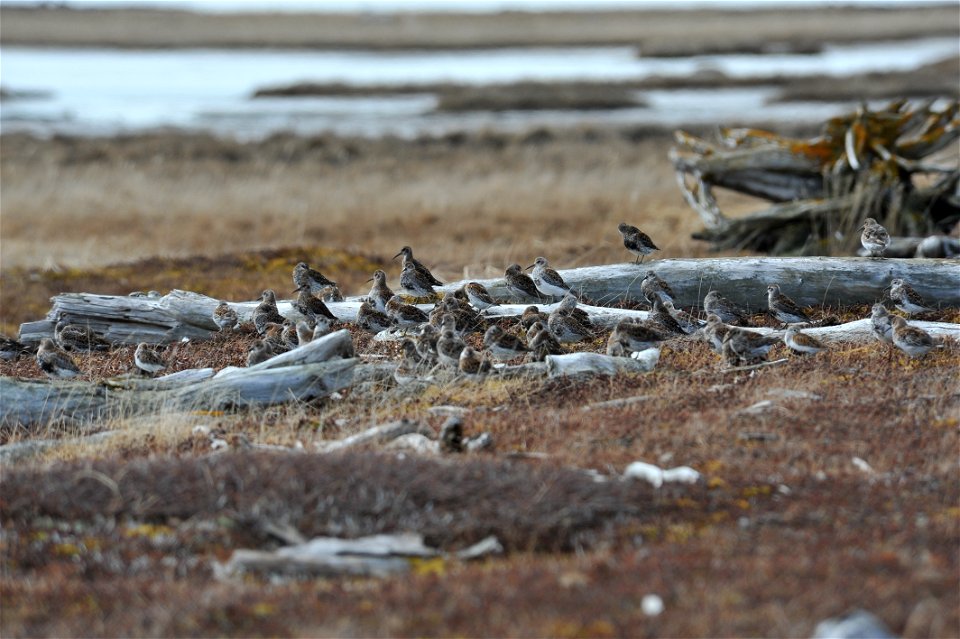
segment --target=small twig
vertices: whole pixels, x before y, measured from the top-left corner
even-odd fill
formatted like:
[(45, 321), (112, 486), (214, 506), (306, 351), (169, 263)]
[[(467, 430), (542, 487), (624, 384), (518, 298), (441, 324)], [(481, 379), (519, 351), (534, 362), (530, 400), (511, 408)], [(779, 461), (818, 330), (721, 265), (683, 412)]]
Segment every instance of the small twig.
[(720, 369), (721, 373), (737, 372), (753, 370), (757, 369), (781, 364), (789, 361), (789, 358), (782, 358), (780, 359), (752, 365), (737, 367)]

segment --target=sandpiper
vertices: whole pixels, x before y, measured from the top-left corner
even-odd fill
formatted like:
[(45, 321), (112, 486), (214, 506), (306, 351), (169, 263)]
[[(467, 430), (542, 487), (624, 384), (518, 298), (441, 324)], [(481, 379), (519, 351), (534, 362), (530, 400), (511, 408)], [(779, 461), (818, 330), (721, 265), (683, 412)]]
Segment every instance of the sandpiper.
[(801, 323), (810, 323), (811, 319), (795, 301), (781, 293), (779, 284), (772, 284), (767, 287), (768, 293), (768, 308), (771, 315), (784, 324)]
[(403, 385), (408, 383), (417, 379), (423, 369), (424, 363), (421, 358), (413, 341), (408, 338), (404, 338), (401, 343), (401, 347), (403, 354), (394, 371), (394, 378), (398, 384)]
[(492, 297), (488, 290), (481, 284), (477, 282), (468, 282), (462, 288), (468, 300), (473, 306), (482, 311), (494, 307), (500, 306)]
[(660, 250), (653, 242), (649, 236), (641, 231), (636, 227), (621, 222), (618, 226), (618, 230), (622, 237), (625, 248), (630, 252), (637, 256), (635, 263), (642, 264), (643, 257), (655, 251)]
[(484, 345), (494, 357), (502, 361), (512, 359), (531, 351), (528, 347), (524, 345), (520, 339), (514, 335), (506, 333), (497, 325), (493, 325), (487, 329), (483, 341)]
[(445, 328), (437, 342), (437, 353), (439, 362), (448, 368), (455, 369), (459, 368), (460, 355), (465, 346), (463, 340), (456, 336), (452, 329)]
[(393, 259), (403, 255), (401, 265), (405, 268), (408, 263), (412, 263), (417, 271), (421, 273), (424, 282), (431, 286), (441, 286), (444, 284), (435, 277), (427, 267), (413, 257), (412, 249), (408, 246), (404, 246), (400, 251)]
[(399, 296), (395, 296), (386, 303), (387, 313), (397, 326), (404, 327), (416, 326), (429, 321), (428, 316), (421, 310), (415, 306), (403, 303)]
[(261, 340), (258, 340), (252, 344), (248, 352), (247, 361), (247, 365), (248, 367), (256, 365), (269, 359), (275, 355), (275, 353), (270, 346)]
[(549, 318), (548, 314), (544, 313), (535, 305), (532, 305), (525, 308), (520, 317), (520, 324), (525, 329), (529, 329), (531, 325), (539, 321), (546, 327)]
[(866, 218), (860, 229), (862, 229), (861, 240), (861, 244), (867, 251), (871, 257), (882, 257), (884, 251), (890, 242), (890, 237), (886, 229), (873, 218)]
[(319, 317), (325, 317), (331, 320), (337, 320), (336, 316), (331, 312), (324, 302), (312, 293), (308, 285), (304, 285), (298, 289), (298, 297), (291, 305), (307, 319), (314, 320)]
[(725, 336), (730, 329), (719, 316), (710, 312), (707, 316), (707, 321), (706, 326), (701, 330), (704, 337), (716, 353), (721, 354), (723, 346), (723, 340)]
[(894, 302), (897, 308), (910, 316), (917, 314), (928, 312), (934, 310), (928, 307), (921, 296), (901, 278), (896, 278), (891, 281), (889, 296)]
[(723, 346), (725, 351), (728, 347), (730, 352), (741, 362), (750, 364), (765, 359), (773, 346), (781, 341), (776, 336), (765, 336), (757, 332), (735, 327), (730, 327), (724, 338)]
[(561, 343), (575, 343), (583, 341), (592, 337), (591, 331), (574, 318), (568, 310), (557, 309), (549, 315), (547, 325), (550, 331), (557, 340)]
[(276, 354), (283, 353), (289, 350), (283, 338), (284, 324), (279, 324), (271, 322), (267, 324), (262, 341)]
[(564, 351), (560, 343), (549, 329), (539, 322), (535, 322), (528, 333), (528, 343), (529, 347), (533, 352), (533, 357), (534, 361), (544, 361), (547, 355), (556, 355), (563, 354)]
[(329, 334), (333, 331), (333, 321), (325, 317), (318, 317), (312, 331), (311, 340), (308, 341), (316, 340)]
[(536, 258), (533, 264), (527, 267), (526, 270), (532, 269), (531, 278), (537, 288), (543, 295), (559, 297), (565, 295), (570, 292), (570, 288), (556, 270), (550, 268), (547, 259), (541, 256)]
[(378, 311), (369, 300), (364, 300), (361, 304), (357, 314), (356, 322), (359, 327), (373, 333), (378, 333), (393, 327), (393, 322), (390, 317), (383, 312)]
[(589, 314), (581, 308), (578, 307), (579, 300), (571, 293), (567, 293), (561, 300), (558, 305), (557, 310), (562, 310), (569, 311), (573, 318), (579, 322), (585, 327), (592, 330), (594, 327)]
[(149, 375), (153, 375), (166, 368), (166, 363), (157, 350), (145, 343), (141, 342), (136, 348), (134, 355), (134, 361), (137, 368)]
[(935, 347), (936, 343), (932, 336), (918, 327), (912, 326), (901, 316), (891, 316), (893, 344), (911, 357), (922, 357)]
[(512, 264), (505, 269), (505, 281), (508, 288), (512, 293), (520, 299), (533, 298), (539, 300), (543, 299), (541, 295), (532, 279), (523, 272), (520, 264)]
[(111, 346), (110, 342), (103, 338), (89, 327), (77, 324), (71, 324), (61, 319), (56, 325), (54, 331), (54, 339), (58, 346), (67, 351), (108, 351)]
[[(316, 328), (316, 324), (313, 325), (309, 322), (305, 320), (297, 321), (296, 327), (298, 343), (301, 345), (307, 344), (313, 340)], [(327, 322), (330, 322), (326, 318), (322, 318)]]
[(891, 318), (885, 306), (881, 303), (877, 303), (873, 305), (871, 312), (871, 328), (874, 335), (878, 340), (889, 344), (893, 343), (892, 331), (893, 331)]
[(39, 367), (50, 378), (68, 379), (78, 376), (81, 372), (75, 361), (63, 350), (57, 347), (52, 338), (43, 338), (36, 354), (36, 361)]
[(296, 325), (289, 319), (285, 321), (285, 322), (281, 337), (284, 345), (287, 350), (292, 350), (301, 345)]
[(428, 323), (421, 326), (419, 332), (416, 336), (415, 343), (417, 352), (422, 360), (426, 363), (433, 365), (437, 359), (437, 345), (440, 335), (439, 331)]
[(0, 336), (0, 358), (4, 361), (14, 361), (23, 355), (29, 352), (29, 349), (19, 341), (5, 336)]
[(319, 295), (324, 288), (330, 286), (336, 287), (337, 284), (327, 278), (321, 273), (309, 267), (308, 263), (300, 262), (293, 269), (292, 277), (294, 286), (294, 290), (298, 290), (302, 287), (307, 286), (312, 294)]
[(677, 335), (687, 335), (688, 333), (673, 316), (668, 310), (664, 303), (660, 298), (655, 296), (653, 299), (652, 308), (648, 316), (648, 321), (670, 334)]
[(484, 374), (490, 370), (490, 363), (486, 356), (479, 353), (470, 346), (465, 346), (462, 350), (459, 358), (458, 367), (461, 372), (468, 375), (480, 375)]
[(374, 273), (372, 278), (368, 282), (375, 282), (372, 286), (368, 297), (372, 302), (377, 310), (381, 312), (385, 312), (386, 303), (394, 294), (387, 284), (387, 280), (386, 273), (382, 270), (378, 269)]
[(615, 342), (621, 343), (626, 351), (641, 351), (651, 348), (657, 347), (660, 343), (669, 339), (670, 335), (666, 333), (658, 326), (650, 322), (640, 322), (628, 319), (623, 319), (616, 325), (608, 341), (608, 345)]
[(218, 305), (214, 310), (212, 314), (212, 319), (221, 332), (229, 332), (234, 330), (239, 324), (239, 318), (237, 312), (225, 301), (220, 301)]
[(282, 324), (285, 318), (278, 312), (275, 292), (270, 289), (262, 291), (261, 298), (261, 302), (254, 310), (252, 316), (253, 321), (258, 334), (263, 335), (266, 330), (267, 324), (272, 323)]
[(703, 322), (689, 313), (675, 308), (672, 301), (664, 300), (663, 306), (680, 327), (686, 334), (691, 335), (695, 333), (703, 326)]
[(606, 355), (613, 357), (625, 357), (629, 356), (629, 351), (619, 337), (616, 331), (612, 331), (608, 337), (606, 349)]
[(794, 352), (800, 354), (815, 354), (827, 349), (826, 345), (812, 336), (802, 332), (797, 324), (791, 324), (788, 328), (784, 337), (784, 343)]
[(747, 313), (731, 301), (718, 293), (717, 291), (712, 290), (707, 293), (704, 299), (704, 311), (709, 314), (711, 313), (717, 316), (725, 323), (744, 326), (748, 324), (747, 317)]
[(674, 301), (675, 295), (668, 283), (651, 270), (646, 275), (641, 281), (640, 286), (641, 293), (648, 303), (653, 304), (654, 300), (658, 298), (662, 301)]
[(339, 287), (334, 285), (330, 285), (322, 288), (316, 295), (326, 303), (337, 302), (343, 302), (345, 299)]
[(403, 267), (400, 278), (400, 286), (407, 292), (417, 297), (428, 297), (434, 294), (433, 286), (430, 280), (424, 272), (417, 269), (415, 265), (411, 262), (406, 262)]

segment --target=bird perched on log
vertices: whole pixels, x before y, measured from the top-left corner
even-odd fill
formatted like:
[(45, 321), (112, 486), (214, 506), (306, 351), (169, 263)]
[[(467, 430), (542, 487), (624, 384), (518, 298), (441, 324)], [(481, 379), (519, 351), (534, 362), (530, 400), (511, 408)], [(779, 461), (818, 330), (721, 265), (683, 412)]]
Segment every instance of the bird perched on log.
[(873, 218), (866, 218), (860, 229), (862, 229), (861, 238), (861, 244), (871, 257), (882, 257), (884, 251), (890, 242), (890, 237), (886, 229)]
[(401, 265), (405, 268), (408, 263), (413, 264), (415, 269), (421, 274), (420, 276), (424, 282), (430, 286), (442, 286), (444, 283), (437, 279), (426, 266), (414, 258), (412, 250), (410, 246), (404, 246), (400, 251), (393, 259), (403, 255)]
[(762, 335), (753, 331), (735, 327), (731, 327), (724, 337), (723, 347), (724, 353), (729, 349), (730, 354), (740, 362), (750, 364), (766, 359), (770, 349), (781, 341), (778, 337)]
[(890, 299), (893, 300), (897, 308), (910, 316), (934, 310), (927, 306), (923, 298), (901, 278), (892, 279), (889, 295)]
[(918, 327), (912, 326), (902, 317), (894, 315), (891, 319), (892, 327), (892, 340), (894, 345), (911, 357), (922, 357), (935, 347), (936, 343), (932, 336)]
[(487, 289), (481, 284), (477, 282), (468, 282), (461, 289), (470, 303), (479, 310), (483, 311), (489, 308), (500, 306), (493, 298)]
[(214, 322), (218, 327), (221, 332), (226, 332), (233, 331), (239, 323), (239, 318), (237, 312), (225, 301), (220, 301), (218, 305), (214, 310), (212, 314), (212, 318)]
[(403, 267), (400, 278), (400, 286), (408, 293), (417, 297), (428, 297), (434, 294), (433, 285), (429, 276), (429, 272), (425, 272), (417, 269), (414, 263), (410, 262), (406, 262)]
[(508, 266), (505, 270), (505, 281), (508, 288), (511, 292), (520, 299), (533, 298), (539, 300), (543, 299), (535, 284), (531, 278), (523, 272), (521, 266), (515, 263)]
[(300, 262), (294, 267), (292, 275), (294, 286), (294, 291), (301, 289), (301, 287), (308, 286), (311, 293), (315, 295), (320, 295), (323, 289), (330, 286), (337, 287), (336, 283), (330, 280), (317, 270), (310, 268), (308, 264), (304, 262)]
[(324, 302), (313, 294), (310, 289), (309, 285), (305, 285), (297, 289), (298, 297), (291, 305), (306, 318), (310, 320), (315, 320), (319, 317), (325, 317), (331, 320), (337, 320), (336, 316), (331, 312)]
[(653, 242), (649, 236), (641, 231), (636, 227), (621, 222), (618, 226), (618, 230), (622, 237), (625, 248), (638, 257), (634, 264), (642, 264), (643, 257), (655, 251), (660, 250)]
[(800, 354), (815, 354), (827, 349), (827, 346), (812, 336), (802, 332), (797, 324), (791, 324), (788, 328), (784, 337), (784, 343), (794, 352)]
[(640, 286), (641, 293), (651, 306), (658, 297), (662, 301), (674, 301), (675, 297), (674, 293), (668, 283), (651, 270), (646, 275), (641, 281)]
[(137, 368), (144, 373), (150, 375), (154, 375), (166, 368), (166, 363), (163, 358), (156, 349), (141, 341), (137, 347), (134, 354), (134, 362)]
[(39, 367), (48, 377), (58, 379), (68, 379), (78, 376), (81, 372), (75, 361), (63, 350), (57, 346), (51, 338), (43, 338), (36, 354), (36, 361)]
[(261, 297), (261, 302), (254, 310), (252, 316), (253, 322), (258, 334), (263, 335), (269, 323), (282, 324), (285, 318), (278, 311), (275, 293), (272, 289), (267, 289), (262, 292)]
[(570, 288), (556, 270), (552, 269), (549, 265), (547, 259), (541, 256), (536, 258), (534, 263), (526, 268), (525, 270), (533, 269), (531, 277), (538, 291), (544, 295), (557, 297), (572, 293)]
[(799, 305), (790, 298), (781, 293), (779, 284), (772, 284), (767, 287), (768, 293), (768, 308), (771, 315), (784, 324), (801, 323), (810, 323), (811, 320)]
[(413, 305), (403, 303), (399, 296), (395, 296), (386, 303), (387, 314), (394, 322), (397, 326), (404, 327), (416, 326), (429, 321), (428, 316), (421, 310)]
[(22, 355), (29, 353), (29, 349), (23, 344), (17, 340), (6, 336), (0, 336), (0, 360), (7, 361), (14, 361)]
[(364, 300), (361, 304), (357, 314), (356, 322), (359, 327), (373, 333), (378, 333), (392, 327), (393, 323), (390, 317), (385, 313), (377, 310), (369, 300)]
[(871, 328), (874, 336), (879, 340), (888, 344), (892, 344), (892, 330), (893, 332), (891, 317), (882, 303), (877, 303), (873, 305), (871, 313)]
[(483, 343), (486, 349), (497, 359), (504, 361), (509, 360), (531, 351), (519, 338), (514, 335), (507, 333), (497, 325), (493, 325), (488, 328), (484, 336)]
[(712, 290), (707, 293), (704, 299), (704, 311), (708, 314), (714, 314), (723, 322), (728, 324), (744, 326), (748, 326), (747, 313), (731, 301), (718, 293), (717, 291)]
[(68, 323), (62, 319), (56, 325), (54, 331), (54, 341), (62, 348), (67, 351), (108, 351), (112, 345), (88, 326)]
[(378, 269), (374, 273), (372, 278), (367, 282), (373, 282), (368, 298), (379, 312), (385, 312), (386, 302), (394, 296), (394, 292), (388, 287), (386, 273), (382, 270)]

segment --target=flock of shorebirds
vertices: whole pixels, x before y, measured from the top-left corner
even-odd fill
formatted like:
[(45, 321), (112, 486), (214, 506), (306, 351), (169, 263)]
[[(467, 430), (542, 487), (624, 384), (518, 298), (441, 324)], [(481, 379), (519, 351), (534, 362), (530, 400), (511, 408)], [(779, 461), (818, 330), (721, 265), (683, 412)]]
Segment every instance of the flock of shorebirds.
[[(383, 269), (373, 273), (369, 295), (363, 298), (355, 320), (357, 327), (373, 333), (399, 328), (409, 333), (401, 342), (402, 357), (394, 377), (403, 383), (439, 366), (471, 375), (483, 374), (492, 368), (491, 359), (506, 361), (524, 357), (537, 361), (565, 352), (564, 345), (596, 339), (599, 331), (578, 303), (582, 301), (545, 258), (539, 257), (525, 269), (514, 263), (505, 269), (504, 278), (512, 298), (543, 301), (561, 299), (552, 312), (546, 314), (533, 304), (522, 311), (516, 332), (505, 331), (500, 324), (490, 322), (484, 312), (500, 305), (483, 285), (474, 281), (444, 295), (428, 313), (392, 292)], [(764, 335), (749, 329), (748, 314), (716, 291), (709, 291), (703, 301), (704, 320), (674, 306), (674, 295), (668, 283), (649, 270), (639, 287), (651, 309), (646, 320), (628, 318), (619, 321), (608, 337), (606, 353), (611, 356), (629, 356), (676, 338), (698, 335), (731, 366), (764, 361), (772, 347), (782, 341), (796, 354), (811, 354), (826, 350), (825, 344), (800, 329), (815, 323), (804, 310), (774, 284), (767, 286), (768, 312), (787, 327), (782, 335)], [(250, 347), (247, 362), (249, 367), (332, 332), (337, 319), (325, 303), (344, 300), (336, 283), (302, 261), (294, 267), (292, 277), (297, 297), (291, 304), (304, 318), (296, 323), (279, 313), (274, 290), (264, 290), (251, 318), (260, 339)], [(52, 337), (41, 340), (35, 363), (51, 378), (72, 378), (81, 373), (70, 352), (108, 350), (112, 345), (87, 327), (60, 321)], [(871, 324), (875, 337), (913, 357), (921, 357), (937, 346), (935, 339), (900, 316), (889, 314), (883, 300), (872, 307)], [(436, 296), (434, 287), (443, 285), (406, 245), (395, 257), (401, 257), (400, 289), (417, 298)], [(918, 293), (901, 279), (893, 279), (886, 297), (906, 316), (932, 311)], [(659, 249), (646, 233), (625, 223), (618, 226), (625, 247), (641, 265), (644, 257)], [(890, 240), (886, 230), (869, 217), (862, 227), (861, 243), (871, 256), (880, 257)], [(166, 361), (156, 348), (141, 342), (134, 352), (134, 364), (143, 373), (153, 375), (165, 369)], [(211, 318), (224, 333), (235, 330), (241, 322), (234, 308), (221, 301)], [(3, 337), (0, 356), (8, 360), (28, 351), (22, 344)], [(481, 352), (471, 347), (463, 338), (470, 332), (483, 332)]]

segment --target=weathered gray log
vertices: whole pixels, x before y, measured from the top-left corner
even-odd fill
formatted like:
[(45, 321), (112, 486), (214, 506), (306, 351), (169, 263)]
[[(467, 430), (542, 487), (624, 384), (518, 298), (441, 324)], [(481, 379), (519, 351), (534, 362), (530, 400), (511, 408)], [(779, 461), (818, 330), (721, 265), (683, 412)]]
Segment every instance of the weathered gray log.
[(655, 348), (633, 354), (637, 357), (613, 357), (603, 354), (588, 352), (581, 352), (562, 355), (550, 355), (546, 357), (547, 370), (550, 377), (585, 375), (614, 375), (626, 373), (635, 373), (648, 372), (654, 369), (659, 359), (660, 351)]
[(414, 433), (425, 435), (429, 435), (435, 439), (437, 434), (429, 427), (413, 421), (403, 419), (397, 421), (372, 427), (354, 435), (338, 440), (318, 443), (318, 448), (324, 452), (341, 451), (345, 449), (370, 444), (382, 444), (407, 434)]
[(4, 399), (0, 408), (0, 427), (28, 427), (53, 423), (87, 424), (102, 419), (187, 410), (231, 410), (236, 408), (271, 405), (293, 401), (308, 401), (325, 396), (350, 384), (357, 359), (343, 359), (319, 363), (268, 369), (247, 370), (221, 378), (205, 379), (183, 387), (161, 390), (112, 388), (108, 385), (85, 382), (54, 382), (0, 378), (0, 394)]

